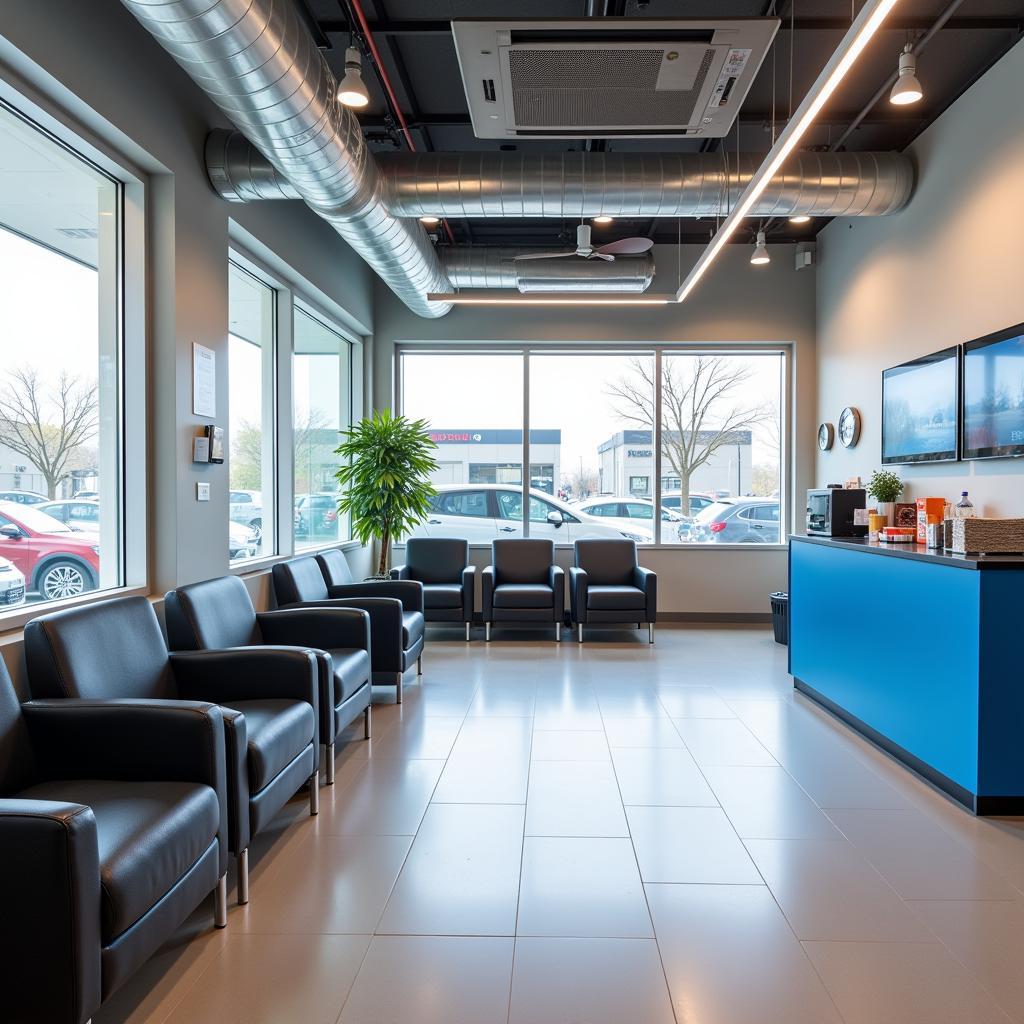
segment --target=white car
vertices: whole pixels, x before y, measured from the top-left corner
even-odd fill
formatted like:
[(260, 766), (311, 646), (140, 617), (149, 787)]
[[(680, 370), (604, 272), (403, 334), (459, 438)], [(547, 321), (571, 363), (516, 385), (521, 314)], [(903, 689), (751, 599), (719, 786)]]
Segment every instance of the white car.
[(232, 522), (240, 524), (261, 535), (262, 531), (263, 504), (261, 491), (237, 489), (229, 489), (229, 517)]
[(261, 544), (261, 540), (258, 533), (241, 524), (234, 522), (229, 522), (229, 560), (233, 561), (242, 559), (255, 557), (259, 552)]
[(26, 594), (25, 577), (10, 560), (0, 557), (0, 607), (10, 607), (24, 603)]
[(90, 500), (82, 500), (77, 498), (52, 501), (39, 504), (35, 507), (62, 522), (77, 532), (82, 532), (98, 534), (100, 530), (100, 507), (98, 501)]
[[(448, 484), (438, 486), (427, 520), (408, 534), (414, 537), (457, 537), (466, 539), (472, 544), (487, 544), (495, 539), (523, 537), (522, 490), (512, 485), (498, 484)], [(570, 544), (579, 539), (610, 537), (631, 539), (638, 543), (651, 543), (651, 531), (631, 524), (625, 527), (607, 523), (544, 492), (530, 489), (530, 537), (551, 539), (557, 544)]]
[[(581, 511), (623, 531), (632, 531), (642, 524), (652, 524), (654, 517), (654, 503), (650, 499), (634, 497), (620, 497), (606, 495), (584, 499), (576, 508)], [(663, 543), (676, 543), (678, 539), (678, 527), (683, 518), (678, 512), (662, 506), (661, 514)], [(641, 527), (654, 533), (650, 525)]]

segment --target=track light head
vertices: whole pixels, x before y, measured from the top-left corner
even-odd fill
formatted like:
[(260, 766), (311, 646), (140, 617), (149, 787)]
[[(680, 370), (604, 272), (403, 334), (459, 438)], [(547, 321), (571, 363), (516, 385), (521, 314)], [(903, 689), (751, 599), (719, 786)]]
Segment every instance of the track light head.
[(765, 234), (764, 230), (759, 230), (756, 235), (756, 242), (754, 250), (750, 258), (751, 265), (764, 265), (770, 263), (770, 256), (766, 247)]
[(612, 223), (614, 218), (608, 215), (598, 215), (592, 218), (592, 223), (600, 225), (604, 225)]
[(802, 214), (798, 214), (788, 217), (789, 223), (797, 225), (808, 223), (811, 219), (810, 215)]
[(432, 226), (438, 224), (440, 220), (439, 217), (432, 215), (424, 215), (419, 218), (421, 223), (427, 226)]
[(361, 57), (358, 49), (354, 47), (347, 47), (345, 57), (345, 74), (338, 87), (337, 98), (343, 105), (353, 108), (363, 108), (369, 103), (369, 95), (362, 77)]
[(916, 56), (913, 52), (911, 44), (907, 44), (899, 58), (898, 71), (898, 77), (890, 94), (890, 102), (895, 105), (907, 105), (920, 101), (923, 96), (923, 90), (916, 74)]

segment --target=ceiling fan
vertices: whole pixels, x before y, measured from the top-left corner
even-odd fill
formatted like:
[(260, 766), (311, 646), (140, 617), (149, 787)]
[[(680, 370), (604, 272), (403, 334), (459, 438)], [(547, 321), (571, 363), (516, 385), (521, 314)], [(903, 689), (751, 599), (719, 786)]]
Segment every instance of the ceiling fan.
[(591, 225), (582, 222), (577, 228), (577, 242), (575, 250), (566, 252), (543, 252), (516, 256), (514, 261), (561, 258), (577, 256), (587, 259), (596, 258), (612, 262), (617, 255), (637, 255), (647, 252), (654, 244), (651, 239), (639, 237), (625, 238), (596, 247), (591, 245)]

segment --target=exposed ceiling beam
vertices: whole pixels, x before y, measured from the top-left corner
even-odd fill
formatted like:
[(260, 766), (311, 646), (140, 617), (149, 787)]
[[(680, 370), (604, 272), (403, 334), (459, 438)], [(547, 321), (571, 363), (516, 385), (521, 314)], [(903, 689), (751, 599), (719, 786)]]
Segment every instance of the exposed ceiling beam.
[[(376, 35), (429, 35), (440, 34), (451, 35), (451, 22), (447, 20), (425, 20), (382, 20), (369, 23), (370, 30)], [(981, 16), (952, 18), (943, 27), (943, 31), (976, 31), (980, 30), (1003, 31), (1020, 31), (1024, 25), (1024, 15), (1016, 16)], [(826, 31), (845, 32), (851, 23), (848, 18), (836, 17), (796, 17), (794, 23), (795, 31)], [(935, 20), (926, 16), (908, 16), (891, 18), (881, 31), (895, 31), (902, 32), (929, 29)], [(338, 19), (320, 19), (319, 24), (320, 31), (326, 34), (349, 33), (349, 27), (346, 21)], [(790, 31), (789, 19), (785, 19), (779, 31)]]

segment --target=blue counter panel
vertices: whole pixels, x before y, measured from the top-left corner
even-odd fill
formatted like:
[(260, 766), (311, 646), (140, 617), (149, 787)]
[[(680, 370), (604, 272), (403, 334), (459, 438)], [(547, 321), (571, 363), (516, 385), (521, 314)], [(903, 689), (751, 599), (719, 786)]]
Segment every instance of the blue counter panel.
[[(835, 705), (973, 795), (979, 791), (979, 706), (981, 589), (1015, 577), (1018, 595), (1021, 573), (987, 573), (817, 544), (795, 542), (790, 545), (790, 673)], [(1024, 795), (1020, 772), (1003, 763), (985, 780), (991, 794)], [(988, 721), (991, 730), (1007, 729), (1007, 723)], [(1019, 716), (1014, 726), (1020, 737), (1024, 722)]]

